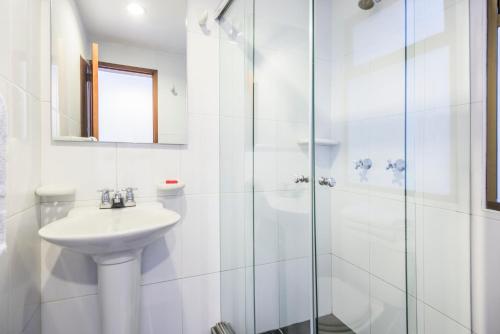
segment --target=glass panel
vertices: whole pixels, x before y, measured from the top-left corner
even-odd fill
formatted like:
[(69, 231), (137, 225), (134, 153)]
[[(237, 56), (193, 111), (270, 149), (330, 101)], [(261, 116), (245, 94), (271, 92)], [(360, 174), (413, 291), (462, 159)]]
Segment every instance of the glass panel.
[(256, 331), (260, 333), (280, 328), (289, 333), (309, 333), (311, 324), (312, 302), (311, 260), (312, 240), (311, 228), (310, 153), (307, 146), (310, 130), (309, 120), (311, 107), (310, 88), (310, 9), (310, 1), (298, 0), (255, 0), (255, 53), (254, 160), (254, 181), (255, 281)]
[(406, 154), (405, 150), (406, 18), (405, 1), (326, 1), (316, 0), (315, 5), (315, 115), (316, 211), (318, 330), (333, 329), (350, 333), (407, 333), (406, 285), (405, 226)]
[(220, 21), (219, 51), (220, 64), (220, 215), (221, 279), (221, 319), (237, 333), (254, 333), (253, 254), (253, 132), (253, 84), (252, 80), (253, 62), (253, 0), (234, 0)]
[(469, 0), (451, 2), (440, 0), (419, 4), (408, 1), (407, 12), (408, 23), (407, 42), (407, 118), (406, 122), (407, 172), (407, 211), (409, 328), (419, 332), (454, 333), (471, 333), (470, 274), (470, 161), (471, 157), (470, 146), (470, 101), (469, 18)]

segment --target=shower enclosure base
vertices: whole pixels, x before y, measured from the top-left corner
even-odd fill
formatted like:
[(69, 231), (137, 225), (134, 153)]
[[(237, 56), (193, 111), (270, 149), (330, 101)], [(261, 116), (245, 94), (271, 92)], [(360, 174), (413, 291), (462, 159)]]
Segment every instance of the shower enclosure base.
[[(340, 320), (332, 314), (318, 318), (318, 334), (327, 334), (331, 333), (346, 334), (356, 334), (351, 329)], [(308, 320), (304, 322), (295, 324), (275, 330), (269, 331), (261, 334), (310, 334), (310, 324)]]

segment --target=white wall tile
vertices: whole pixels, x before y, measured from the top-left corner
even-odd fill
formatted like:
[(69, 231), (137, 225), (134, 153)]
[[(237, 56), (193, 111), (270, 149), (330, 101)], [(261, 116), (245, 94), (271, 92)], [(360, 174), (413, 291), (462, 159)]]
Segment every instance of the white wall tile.
[(418, 273), (418, 277), (423, 278), (424, 289), (422, 298), (424, 302), (463, 325), (470, 328), (471, 321), (470, 300), (470, 258), (469, 233), (470, 215), (429, 207), (424, 207), (423, 216), (423, 273)]
[(422, 159), (423, 197), (426, 204), (467, 213), (470, 211), (470, 107), (466, 105), (455, 107), (447, 107), (424, 112)]
[(277, 182), (276, 178), (277, 172), (277, 158), (276, 154), (277, 150), (277, 126), (276, 122), (268, 120), (257, 120), (256, 118), (254, 128), (254, 175), (253, 179), (255, 191), (269, 191), (277, 189)]
[[(332, 203), (331, 196), (332, 190), (328, 187), (316, 187), (316, 201), (315, 205), (316, 225), (316, 231), (317, 253), (320, 255), (331, 254), (332, 243), (331, 242), (331, 218)], [(316, 176), (321, 175), (316, 170)]]
[(471, 267), (472, 273), (471, 277), (472, 299), (472, 321), (474, 333), (483, 334), (500, 332), (500, 319), (497, 315), (497, 310), (500, 309), (500, 288), (497, 283), (500, 278), (500, 265), (497, 260), (496, 254), (498, 254), (498, 241), (500, 237), (500, 221), (477, 216), (473, 216), (471, 226), (471, 241), (472, 245), (471, 254)]
[(7, 161), (6, 172), (8, 176), (6, 188), (7, 194), (7, 215), (11, 216), (31, 207), (36, 204), (38, 200), (34, 193), (35, 188), (40, 184), (41, 173), (40, 172), (40, 104), (32, 95), (0, 78), (0, 98), (5, 104), (7, 112), (8, 128), (7, 153)]
[(424, 331), (427, 334), (469, 334), (471, 333), (470, 329), (464, 327), (450, 318), (441, 313), (429, 306), (424, 306), (425, 311), (424, 316), (425, 320)]
[(40, 10), (41, 2), (32, 0), (22, 0), (18, 1), (10, 0), (2, 2), (2, 37), (4, 50), (0, 59), (0, 75), (6, 78), (24, 90), (32, 94), (36, 97), (40, 97), (40, 65), (39, 61), (40, 49), (40, 35), (39, 31), (40, 23)]
[(403, 290), (406, 288), (406, 226), (405, 202), (400, 200), (393, 200), (377, 197), (371, 199), (372, 209), (370, 213), (374, 218), (371, 225), (370, 256), (370, 273)]
[(312, 306), (310, 270), (312, 266), (310, 258), (290, 260), (279, 262), (279, 292), (280, 328), (297, 323), (300, 323), (309, 320)]
[(263, 332), (279, 328), (280, 326), (280, 294), (279, 289), (280, 285), (279, 278), (279, 264), (277, 262), (263, 265), (257, 265), (255, 268), (255, 324), (257, 333)]
[(278, 238), (278, 216), (276, 211), (270, 207), (268, 197), (276, 195), (272, 192), (259, 192), (254, 194), (254, 241), (255, 263), (257, 265), (267, 263), (277, 262), (279, 257)]
[[(175, 225), (166, 233), (164, 237), (158, 240), (144, 249), (142, 257), (142, 278), (143, 284), (147, 284), (177, 279), (182, 277), (182, 223), (180, 222)], [(170, 196), (161, 198), (161, 201), (166, 209), (172, 210), (176, 212), (181, 212), (184, 199), (181, 197), (172, 197)]]
[(186, 183), (186, 187), (184, 191), (186, 194), (217, 193), (219, 188), (219, 143), (218, 139), (219, 133), (219, 126), (217, 116), (195, 115), (189, 115), (189, 126), (188, 145), (181, 150), (181, 167), (180, 174), (181, 180)]
[(210, 334), (210, 328), (220, 321), (220, 273), (210, 274), (211, 275), (200, 276), (184, 279), (182, 283), (183, 313), (183, 334)]
[(220, 275), (221, 283), (221, 305), (221, 319), (226, 322), (228, 322), (236, 333), (245, 333), (248, 315), (252, 322), (254, 318), (249, 316), (251, 315), (252, 303), (247, 298), (247, 288), (246, 284), (251, 284), (251, 282), (246, 282), (247, 276), (247, 272), (252, 269), (241, 268), (227, 271), (221, 271)]
[(393, 334), (406, 333), (406, 294), (401, 290), (371, 275), (370, 280), (371, 310), (371, 329), (370, 333), (375, 334)]
[(70, 298), (85, 296), (97, 293), (97, 266), (93, 260), (88, 256), (70, 251), (59, 247), (42, 240), (41, 251), (41, 276), (42, 302), (47, 302)]
[(59, 334), (65, 334), (69, 333), (78, 334), (94, 334), (100, 332), (100, 318), (98, 300), (97, 295), (92, 295), (79, 298), (74, 298), (42, 304), (42, 333)]
[(318, 282), (317, 284), (318, 312), (319, 316), (328, 315), (332, 313), (332, 254), (324, 254), (318, 256), (317, 265), (317, 278)]
[(9, 283), (9, 261), (7, 251), (5, 251), (0, 254), (0, 298), (3, 302), (0, 303), (0, 333), (8, 333), (9, 331), (8, 325), (9, 325), (8, 318), (9, 320), (9, 303), (10, 305), (9, 296), (9, 290), (10, 292)]
[(291, 190), (289, 191), (279, 191), (272, 194), (268, 198), (271, 209), (277, 211), (278, 221), (278, 252), (279, 260), (286, 260), (306, 257), (310, 256), (312, 240), (311, 230), (310, 215), (311, 210), (309, 204), (308, 191), (298, 190)]
[(196, 33), (187, 33), (187, 65), (188, 99), (188, 112), (191, 114), (198, 114), (219, 115), (219, 54), (218, 49), (219, 43), (218, 39), (209, 37)]
[(356, 267), (349, 263), (333, 255), (332, 268), (332, 302), (333, 304), (332, 313), (353, 330), (357, 333), (370, 333), (370, 299), (369, 290), (370, 280), (368, 272)]
[(370, 200), (368, 196), (338, 191), (332, 192), (332, 253), (337, 256), (346, 260), (366, 270), (369, 270), (370, 248), (370, 224), (371, 216), (368, 204)]
[[(296, 0), (291, 1), (281, 0), (271, 1), (259, 0), (255, 2), (255, 29), (256, 49), (261, 50), (262, 48), (288, 51), (300, 51), (307, 50), (308, 44), (309, 3)], [(285, 12), (283, 8), (287, 9)]]
[(14, 333), (21, 333), (38, 308), (40, 303), (40, 240), (38, 236), (39, 222), (39, 208), (35, 206), (19, 214), (12, 217), (6, 222), (7, 232), (7, 239), (9, 270), (9, 311), (8, 322), (9, 332)]
[(65, 184), (70, 185), (76, 188), (75, 200), (81, 200), (100, 199), (97, 189), (108, 188), (116, 189), (116, 144), (110, 144), (52, 142), (51, 138), (50, 123), (50, 107), (49, 103), (42, 103), (42, 184)]
[(182, 284), (180, 280), (148, 285), (142, 288), (141, 311), (141, 334), (152, 334), (163, 333), (182, 334), (182, 315), (183, 311), (182, 296)]
[(220, 268), (220, 246), (219, 225), (219, 200), (218, 195), (195, 195), (191, 196), (187, 196), (180, 212), (182, 219), (180, 223), (182, 226), (182, 275), (184, 277), (217, 272)]
[(237, 192), (250, 191), (252, 188), (252, 163), (253, 159), (252, 152), (252, 136), (253, 138), (252, 120), (248, 118), (236, 117), (221, 117), (220, 122), (220, 186), (221, 192)]
[(229, 270), (243, 267), (250, 264), (247, 260), (248, 258), (250, 262), (249, 254), (252, 250), (253, 246), (250, 239), (248, 242), (246, 238), (251, 238), (249, 226), (252, 217), (251, 194), (241, 193), (233, 193), (229, 194), (221, 194), (220, 219), (220, 234), (221, 242), (220, 246), (221, 258), (221, 270)]
[(178, 146), (166, 145), (151, 145), (117, 144), (116, 172), (118, 190), (128, 187), (138, 188), (135, 192), (136, 197), (155, 197), (157, 194), (157, 185), (164, 182), (168, 179), (179, 179), (180, 173), (180, 151)]

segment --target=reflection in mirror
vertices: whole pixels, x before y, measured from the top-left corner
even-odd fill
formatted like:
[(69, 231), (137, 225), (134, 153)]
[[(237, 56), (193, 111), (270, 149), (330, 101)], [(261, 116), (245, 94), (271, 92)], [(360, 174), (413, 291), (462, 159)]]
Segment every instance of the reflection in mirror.
[(136, 2), (117, 0), (52, 0), (51, 7), (52, 51), (52, 132), (54, 140), (176, 144), (186, 144), (187, 128), (186, 91), (186, 0), (143, 0)]

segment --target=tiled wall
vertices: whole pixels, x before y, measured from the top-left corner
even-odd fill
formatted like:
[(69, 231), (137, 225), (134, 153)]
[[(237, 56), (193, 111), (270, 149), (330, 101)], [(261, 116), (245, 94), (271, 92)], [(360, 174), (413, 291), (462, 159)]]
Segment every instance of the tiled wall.
[(40, 2), (36, 0), (9, 0), (0, 2), (0, 39), (2, 43), (0, 54), (0, 103), (5, 105), (7, 112), (7, 129), (8, 133), (6, 170), (0, 168), (7, 173), (7, 189), (2, 188), (1, 201), (6, 197), (6, 211), (7, 250), (0, 255), (0, 333), (15, 334), (23, 333), (40, 334), (40, 244), (37, 232), (40, 225), (38, 200), (33, 192), (40, 183), (40, 154), (41, 150), (40, 143), (41, 96), (40, 83)]
[[(142, 333), (209, 333), (209, 328), (219, 320), (219, 205), (218, 106), (218, 27), (211, 19), (207, 29), (202, 30), (198, 25), (198, 16), (206, 10), (211, 12), (219, 1), (188, 0), (188, 146), (167, 146), (111, 144), (65, 143), (52, 142), (50, 132), (49, 75), (48, 21), (49, 15), (49, 0), (42, 0), (43, 35), (42, 118), (42, 184), (60, 183), (74, 185), (78, 190), (74, 198), (56, 203), (43, 201), (41, 205), (42, 225), (62, 216), (73, 206), (98, 205), (99, 194), (95, 190), (105, 187), (120, 188), (127, 186), (137, 187), (138, 201), (160, 201), (167, 207), (180, 213), (183, 219), (164, 238), (146, 249), (143, 258)], [(42, 268), (42, 312), (43, 334), (71, 333), (96, 334), (99, 325), (96, 290), (96, 266), (89, 258), (68, 252), (44, 242), (42, 246), (41, 264)], [(186, 182), (186, 189), (180, 194), (171, 197), (157, 192), (156, 184), (167, 178), (176, 178)]]

